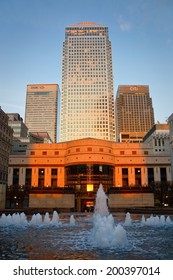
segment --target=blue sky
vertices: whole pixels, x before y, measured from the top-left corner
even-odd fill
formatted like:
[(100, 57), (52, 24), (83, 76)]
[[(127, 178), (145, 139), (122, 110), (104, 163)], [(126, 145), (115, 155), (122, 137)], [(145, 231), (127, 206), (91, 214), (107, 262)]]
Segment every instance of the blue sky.
[(112, 47), (115, 97), (118, 85), (149, 85), (150, 89), (150, 95), (152, 98), (156, 122), (165, 123), (167, 119), (173, 112), (173, 85), (172, 87), (173, 78), (173, 0), (83, 0), (0, 0), (0, 105), (5, 112), (17, 112), (24, 118), (25, 113), (26, 85), (32, 83), (57, 83), (61, 86), (62, 45), (64, 40), (65, 27), (71, 24), (85, 21), (89, 21), (103, 24), (109, 27), (109, 37), (112, 43)]

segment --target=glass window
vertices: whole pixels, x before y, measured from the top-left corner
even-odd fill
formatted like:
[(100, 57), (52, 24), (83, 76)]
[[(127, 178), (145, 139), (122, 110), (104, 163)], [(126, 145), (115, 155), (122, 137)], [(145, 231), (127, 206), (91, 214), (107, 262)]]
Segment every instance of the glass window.
[(51, 175), (57, 175), (58, 174), (58, 170), (56, 169), (51, 169)]

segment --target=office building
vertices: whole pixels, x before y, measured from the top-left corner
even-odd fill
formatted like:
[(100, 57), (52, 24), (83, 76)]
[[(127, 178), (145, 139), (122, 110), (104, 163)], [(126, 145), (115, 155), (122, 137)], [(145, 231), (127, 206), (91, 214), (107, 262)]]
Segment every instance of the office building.
[(46, 132), (48, 133), (50, 137), (52, 142), (56, 142), (57, 136), (57, 121), (58, 99), (58, 92), (59, 88), (57, 84), (29, 84), (31, 85), (27, 85), (26, 107), (25, 116), (25, 123), (29, 130), (29, 132), (35, 132), (33, 133), (40, 132)]
[(28, 129), (23, 121), (23, 120), (20, 115), (21, 114), (15, 113), (9, 113), (7, 114), (8, 116), (8, 124), (13, 130), (13, 138), (27, 137), (28, 131)]
[(8, 117), (6, 113), (0, 108), (0, 209), (4, 209), (5, 208), (6, 188), (8, 176), (8, 172), (9, 156), (11, 148), (12, 142), (13, 132), (12, 128), (8, 126)]
[(154, 123), (154, 112), (152, 104), (152, 100), (150, 96), (149, 90), (149, 86), (145, 85), (140, 85), (136, 86), (132, 85), (122, 85), (118, 87), (115, 106), (116, 116), (116, 122), (117, 140), (121, 142), (141, 142), (148, 131), (153, 127)]
[(171, 148), (170, 145), (170, 139), (169, 126), (167, 123), (163, 124), (158, 123), (154, 125), (144, 137), (143, 140), (143, 142), (152, 144), (153, 148), (153, 152), (154, 152), (157, 154), (161, 154), (166, 151), (166, 152), (170, 153)]
[(115, 139), (115, 125), (114, 102), (113, 80), (111, 43), (109, 40), (108, 27), (100, 24), (88, 22), (82, 22), (82, 23), (70, 25), (65, 30), (65, 40), (63, 44), (62, 82), (61, 103), (61, 128), (60, 141), (65, 141), (90, 137), (114, 141)]
[(47, 144), (48, 140), (44, 138), (46, 137), (46, 136), (50, 138), (48, 134), (46, 133), (38, 133), (40, 132), (33, 134), (35, 133), (28, 132), (28, 128), (27, 127), (23, 121), (23, 118), (21, 118), (20, 114), (16, 113), (7, 113), (8, 119), (8, 124), (13, 130), (13, 137), (11, 150), (10, 154), (20, 155), (26, 153), (26, 150), (29, 143), (42, 143), (46, 142)]

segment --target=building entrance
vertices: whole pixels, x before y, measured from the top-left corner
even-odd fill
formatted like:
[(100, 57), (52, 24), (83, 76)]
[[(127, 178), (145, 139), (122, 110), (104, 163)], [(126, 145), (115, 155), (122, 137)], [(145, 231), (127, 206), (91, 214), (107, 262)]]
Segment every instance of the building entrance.
[(81, 202), (81, 211), (84, 212), (93, 212), (94, 210), (95, 199), (82, 199)]
[(113, 168), (111, 165), (93, 164), (81, 164), (77, 165), (71, 165), (66, 167), (65, 170), (65, 179), (66, 177), (65, 185), (72, 188), (79, 189), (83, 193), (87, 191), (87, 185), (93, 185), (94, 190), (95, 189), (99, 189), (98, 188), (101, 182), (106, 189), (114, 185), (113, 184), (114, 180), (113, 181), (114, 175)]

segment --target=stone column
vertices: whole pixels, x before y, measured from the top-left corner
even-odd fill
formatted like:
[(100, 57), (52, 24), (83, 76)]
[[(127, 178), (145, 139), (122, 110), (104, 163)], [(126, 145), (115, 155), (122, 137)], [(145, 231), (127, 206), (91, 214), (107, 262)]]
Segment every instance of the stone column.
[(21, 167), (19, 170), (19, 185), (25, 185), (25, 179), (26, 173), (25, 175), (26, 171), (25, 173), (25, 168)]
[(113, 171), (113, 185), (115, 188), (116, 184), (116, 168), (114, 166)]
[(64, 187), (65, 185), (65, 168), (63, 167), (59, 167), (58, 170), (58, 187)]
[(33, 169), (32, 167), (32, 180), (30, 181), (32, 181), (31, 185), (33, 186), (31, 187), (37, 187), (38, 185), (38, 167), (34, 167)]
[(128, 169), (129, 173), (129, 186), (132, 185), (132, 186), (135, 185), (135, 168), (133, 167), (131, 167)]
[(8, 170), (8, 186), (11, 186), (13, 182), (13, 168), (9, 167)]
[(142, 186), (147, 186), (148, 184), (147, 167), (146, 169), (146, 167), (142, 167), (141, 170), (141, 182)]
[(167, 167), (166, 168), (167, 181), (171, 182), (171, 166), (169, 166)]
[(116, 167), (115, 170), (115, 187), (122, 187), (122, 168), (120, 167)]
[(45, 169), (45, 186), (50, 187), (51, 187), (51, 168), (47, 167)]
[(160, 182), (160, 168), (158, 167), (154, 167), (154, 181), (156, 182)]

